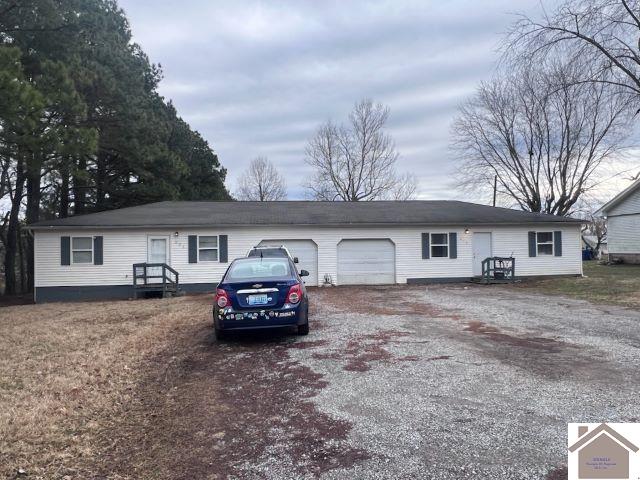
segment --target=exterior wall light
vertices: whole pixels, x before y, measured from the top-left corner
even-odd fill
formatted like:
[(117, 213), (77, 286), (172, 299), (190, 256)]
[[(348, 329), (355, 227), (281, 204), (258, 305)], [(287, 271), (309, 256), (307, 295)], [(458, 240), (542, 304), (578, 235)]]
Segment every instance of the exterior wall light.
[(469, 234), (470, 233), (470, 229), (468, 227), (466, 228), (465, 228), (464, 232), (465, 234)]

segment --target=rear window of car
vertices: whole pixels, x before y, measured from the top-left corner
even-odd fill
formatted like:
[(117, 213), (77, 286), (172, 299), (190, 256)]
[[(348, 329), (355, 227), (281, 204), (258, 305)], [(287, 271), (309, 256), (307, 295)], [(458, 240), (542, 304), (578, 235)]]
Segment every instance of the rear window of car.
[(261, 255), (264, 257), (287, 257), (287, 253), (283, 249), (277, 248), (261, 248), (259, 249), (254, 249), (249, 252), (248, 257), (260, 257)]
[(230, 267), (224, 281), (249, 281), (255, 279), (267, 279), (289, 277), (291, 276), (289, 261), (285, 259), (275, 258), (263, 258), (250, 261), (241, 261), (233, 263)]

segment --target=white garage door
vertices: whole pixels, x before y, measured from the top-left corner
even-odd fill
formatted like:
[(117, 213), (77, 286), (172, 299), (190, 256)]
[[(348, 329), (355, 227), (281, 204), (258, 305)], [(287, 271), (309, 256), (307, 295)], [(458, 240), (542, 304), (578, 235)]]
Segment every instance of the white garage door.
[(317, 245), (311, 240), (281, 240), (276, 239), (272, 240), (263, 240), (260, 244), (261, 246), (268, 245), (284, 245), (293, 257), (298, 257), (299, 263), (296, 264), (298, 271), (303, 270), (307, 270), (311, 274), (307, 277), (303, 277), (304, 283), (308, 286), (317, 286), (318, 282), (317, 253)]
[(359, 239), (357, 240), (342, 240), (338, 245), (338, 285), (355, 284), (395, 284), (395, 246), (389, 239), (373, 239), (369, 240)]

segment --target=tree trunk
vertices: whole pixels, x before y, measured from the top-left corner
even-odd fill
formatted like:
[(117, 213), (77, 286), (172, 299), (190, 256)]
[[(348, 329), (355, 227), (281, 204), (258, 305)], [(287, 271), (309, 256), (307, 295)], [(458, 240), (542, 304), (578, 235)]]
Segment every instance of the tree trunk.
[(16, 259), (18, 248), (18, 241), (19, 219), (20, 207), (23, 194), (25, 179), (24, 165), (22, 160), (18, 160), (16, 170), (15, 187), (6, 235), (4, 267), (5, 269), (5, 294), (10, 295), (17, 293), (16, 270)]
[(98, 155), (96, 173), (96, 211), (102, 211), (106, 209), (105, 201), (106, 191), (106, 164), (107, 160), (102, 155)]
[(30, 291), (29, 285), (32, 281), (33, 277), (30, 270), (34, 262), (28, 262), (31, 257), (29, 253), (29, 245), (26, 244), (24, 232), (21, 224), (18, 224), (18, 230), (17, 234), (18, 238), (18, 260), (20, 284), (20, 293), (24, 293)]
[(69, 178), (70, 175), (68, 166), (66, 165), (62, 167), (60, 172), (62, 181), (61, 180), (60, 195), (60, 201), (58, 209), (58, 214), (59, 218), (66, 218), (69, 214), (69, 191), (70, 187)]
[(86, 158), (81, 157), (78, 162), (78, 170), (83, 173), (74, 175), (73, 184), (74, 208), (74, 215), (86, 213), (87, 209), (86, 200), (87, 186), (87, 182), (82, 176), (86, 172), (87, 164)]
[[(41, 194), (41, 165), (38, 161), (33, 163), (28, 170), (27, 175), (27, 193), (26, 220), (27, 226), (39, 221)], [(25, 239), (21, 239), (21, 245), (26, 242), (26, 255), (27, 271), (22, 273), (28, 278), (27, 291), (33, 291), (34, 271), (34, 244), (33, 237), (29, 235)]]

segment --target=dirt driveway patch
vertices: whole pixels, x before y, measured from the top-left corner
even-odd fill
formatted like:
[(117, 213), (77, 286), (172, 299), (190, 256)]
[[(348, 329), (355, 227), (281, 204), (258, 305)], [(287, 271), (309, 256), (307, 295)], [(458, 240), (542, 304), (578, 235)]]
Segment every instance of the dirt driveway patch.
[(112, 433), (120, 440), (102, 455), (100, 476), (118, 475), (134, 478), (186, 478), (210, 479), (242, 477), (245, 469), (255, 468), (255, 460), (266, 454), (277, 457), (292, 475), (299, 477), (310, 473), (317, 476), (333, 468), (347, 468), (370, 457), (366, 451), (345, 442), (350, 425), (347, 421), (335, 419), (319, 411), (309, 399), (327, 385), (321, 375), (290, 358), (288, 350), (314, 347), (316, 342), (292, 342), (295, 337), (278, 334), (244, 335), (223, 343), (217, 343), (208, 324), (196, 326), (180, 335), (172, 346), (155, 357), (135, 394), (137, 405)]
[[(17, 436), (21, 422), (30, 428), (15, 442), (4, 439), (0, 473), (13, 478), (19, 465), (27, 466), (28, 478), (312, 479), (483, 478), (528, 479), (561, 478), (564, 471), (567, 421), (637, 421), (640, 415), (637, 404), (640, 356), (639, 312), (507, 288), (450, 286), (420, 287), (392, 287), (312, 289), (311, 333), (307, 338), (290, 334), (244, 335), (216, 343), (210, 324), (210, 296), (122, 303), (127, 309), (102, 304), (14, 307), (3, 310), (14, 315), (29, 311), (28, 329), (10, 328), (6, 317), (0, 326), (14, 338), (21, 336), (20, 350), (12, 351), (11, 342), (2, 343), (8, 358), (57, 374), (51, 389), (60, 388), (63, 376), (73, 377), (76, 394), (66, 389), (45, 412), (33, 424), (23, 407), (31, 405), (30, 395), (43, 395), (36, 371), (25, 368), (21, 379), (8, 375), (10, 364), (1, 364), (10, 381), (0, 384), (0, 407), (11, 413), (0, 416), (0, 431)], [(77, 332), (72, 341), (41, 336), (31, 343), (27, 334), (46, 307), (57, 309), (56, 327)], [(109, 311), (100, 327), (88, 320), (94, 307)], [(85, 359), (92, 354), (101, 362), (97, 374)], [(60, 351), (82, 344), (74, 355)]]

